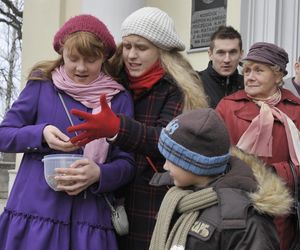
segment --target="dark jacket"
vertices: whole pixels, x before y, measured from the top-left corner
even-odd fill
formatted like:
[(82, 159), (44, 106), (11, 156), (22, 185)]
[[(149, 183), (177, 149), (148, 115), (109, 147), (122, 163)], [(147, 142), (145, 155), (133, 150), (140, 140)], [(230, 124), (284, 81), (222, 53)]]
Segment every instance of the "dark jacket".
[(124, 191), (125, 195), (125, 205), (130, 224), (129, 229), (129, 234), (120, 240), (120, 249), (136, 250), (148, 249), (155, 224), (158, 211), (162, 200), (167, 190), (166, 186), (160, 187), (155, 187), (148, 184), (154, 173), (155, 173), (145, 158), (148, 155), (159, 172), (164, 172), (163, 167), (165, 160), (160, 153), (158, 149), (158, 141), (161, 130), (164, 127), (175, 117), (181, 113), (183, 108), (183, 96), (181, 91), (173, 80), (165, 76), (148, 91), (143, 94), (140, 98), (134, 101), (134, 109), (135, 119), (121, 115), (121, 127), (117, 139), (113, 142), (127, 152), (134, 152), (137, 168), (135, 177), (133, 181)]
[(243, 76), (239, 74), (237, 69), (232, 75), (231, 75), (227, 77), (222, 76), (217, 73), (213, 68), (212, 65), (212, 61), (210, 61), (207, 68), (203, 71), (199, 72), (199, 75), (202, 79), (205, 92), (208, 97), (208, 102), (209, 100), (210, 107), (215, 108), (219, 102), (223, 97), (233, 93), (239, 90), (244, 88), (243, 77)]
[[(236, 151), (237, 158), (233, 157), (230, 163), (231, 169), (227, 174), (220, 178), (212, 184), (218, 195), (218, 203), (215, 205), (204, 210), (200, 215), (189, 232), (185, 250), (204, 249), (208, 250), (213, 249), (220, 249), (224, 250), (229, 249), (245, 249), (249, 250), (266, 249), (280, 249), (279, 241), (272, 217), (289, 211), (292, 200), (287, 190), (281, 181), (269, 170), (253, 157), (245, 155), (238, 151)], [(239, 158), (243, 158), (247, 164)]]

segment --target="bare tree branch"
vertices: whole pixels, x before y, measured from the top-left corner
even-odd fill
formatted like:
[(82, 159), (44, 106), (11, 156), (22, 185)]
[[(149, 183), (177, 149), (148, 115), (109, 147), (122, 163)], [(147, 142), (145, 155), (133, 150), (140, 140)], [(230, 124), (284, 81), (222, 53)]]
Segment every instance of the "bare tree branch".
[[(18, 87), (20, 83), (20, 58), (22, 39), (22, 33), (23, 11), (24, 0), (0, 0), (0, 21), (1, 33), (0, 66), (0, 96), (3, 101), (2, 108), (3, 106), (4, 110), (0, 110), (0, 118), (3, 117), (3, 111), (7, 111), (10, 107), (12, 103), (18, 95)], [(1, 103), (0, 106), (1, 109)]]
[(18, 34), (18, 39), (21, 40), (22, 38), (22, 33), (21, 28), (23, 27), (17, 26), (19, 25), (11, 21), (5, 20), (7, 19), (0, 18), (0, 23), (3, 22), (1, 23), (5, 23), (9, 26), (10, 26), (16, 30)]
[(21, 20), (23, 17), (23, 11), (18, 9), (14, 4), (12, 1), (8, 0), (2, 0), (2, 4), (3, 2), (9, 10), (10, 9), (13, 13), (13, 15), (19, 17)]
[(0, 22), (4, 23), (16, 30), (18, 35), (18, 39), (21, 40), (22, 38), (22, 29), (23, 15), (23, 2), (22, 0), (20, 5), (22, 8), (22, 9), (17, 9), (20, 8), (20, 7), (16, 5), (20, 2), (9, 0), (1, 0), (0, 7), (0, 14), (3, 16), (0, 18)]

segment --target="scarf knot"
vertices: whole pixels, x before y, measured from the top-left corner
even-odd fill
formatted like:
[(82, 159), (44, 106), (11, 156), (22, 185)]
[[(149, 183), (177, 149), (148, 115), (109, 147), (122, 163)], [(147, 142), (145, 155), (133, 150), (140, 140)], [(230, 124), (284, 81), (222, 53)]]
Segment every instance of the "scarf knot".
[(259, 99), (248, 96), (254, 102), (260, 107), (260, 111), (258, 115), (254, 118), (249, 126), (238, 141), (237, 146), (239, 148), (250, 154), (253, 154), (260, 157), (272, 157), (273, 138), (272, 133), (274, 121), (274, 117), (278, 119), (284, 126), (287, 138), (288, 144), (289, 153), (291, 160), (295, 165), (299, 165), (300, 161), (300, 138), (299, 131), (294, 123), (286, 114), (275, 106), (280, 102), (281, 98), (281, 92), (279, 88), (276, 93), (270, 97), (266, 99)]

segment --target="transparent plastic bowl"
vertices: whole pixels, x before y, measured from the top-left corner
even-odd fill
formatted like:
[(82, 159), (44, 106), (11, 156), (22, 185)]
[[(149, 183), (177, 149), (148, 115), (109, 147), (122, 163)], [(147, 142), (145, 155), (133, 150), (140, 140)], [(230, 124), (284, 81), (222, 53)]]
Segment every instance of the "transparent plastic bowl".
[(79, 154), (52, 154), (50, 155), (46, 155), (42, 160), (44, 164), (44, 176), (47, 183), (53, 190), (58, 191), (57, 188), (57, 182), (54, 177), (58, 175), (55, 171), (55, 168), (67, 168), (75, 161), (83, 158), (83, 156)]

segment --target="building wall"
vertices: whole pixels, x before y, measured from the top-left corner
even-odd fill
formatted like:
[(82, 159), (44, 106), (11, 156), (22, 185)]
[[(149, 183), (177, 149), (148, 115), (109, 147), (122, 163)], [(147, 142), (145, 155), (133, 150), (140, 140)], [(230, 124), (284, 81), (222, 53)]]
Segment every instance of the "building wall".
[(24, 6), (23, 40), (22, 61), (22, 87), (26, 82), (26, 78), (31, 67), (36, 63), (42, 60), (56, 59), (57, 55), (52, 46), (53, 37), (61, 25), (72, 16), (80, 14), (91, 14), (100, 18), (110, 29), (117, 43), (121, 41), (120, 28), (122, 21), (133, 11), (145, 5), (145, 0), (109, 0), (50, 0), (26, 0)]
[(300, 4), (299, 0), (255, 0), (250, 0), (246, 1), (242, 1), (241, 8), (241, 27), (243, 27), (242, 34), (244, 47), (247, 52), (251, 45), (256, 42), (267, 42), (274, 43), (286, 50), (289, 55), (289, 59), (290, 61), (287, 66), (288, 75), (286, 77), (292, 76), (295, 74), (294, 65), (300, 55)]
[(121, 37), (120, 30), (121, 24), (126, 17), (135, 10), (145, 6), (145, 0), (108, 0), (110, 1), (104, 0), (86, 0), (82, 2), (82, 13), (88, 13), (94, 15), (98, 17), (107, 25), (109, 29), (112, 33), (115, 39), (116, 43), (121, 42)]
[[(154, 6), (160, 8), (168, 13), (174, 20), (177, 31), (186, 45), (186, 49), (185, 54), (195, 69), (199, 70), (203, 69), (207, 66), (208, 60), (207, 50), (194, 52), (189, 51), (190, 38), (191, 16), (192, 1), (183, 0), (125, 0), (121, 1), (117, 0), (111, 0), (107, 2), (107, 0), (41, 0), (26, 0), (24, 8), (23, 42), (22, 61), (22, 86), (24, 86), (30, 68), (37, 62), (41, 60), (52, 59), (56, 58), (56, 54), (52, 48), (52, 42), (54, 34), (65, 21), (72, 16), (77, 14), (84, 13), (92, 14), (98, 17), (106, 23), (114, 35), (116, 42), (121, 42), (120, 27), (123, 20), (134, 10), (144, 6)], [(240, 4), (241, 0), (233, 0), (228, 1), (227, 14), (227, 24), (231, 25), (239, 30), (240, 28)]]
[(50, 0), (52, 1), (44, 0), (26, 0), (24, 5), (23, 28), (22, 63), (22, 87), (26, 82), (26, 78), (32, 66), (39, 61), (44, 60), (55, 59), (56, 55), (52, 48), (52, 42), (55, 33), (65, 19), (74, 13), (79, 12), (80, 0)]

